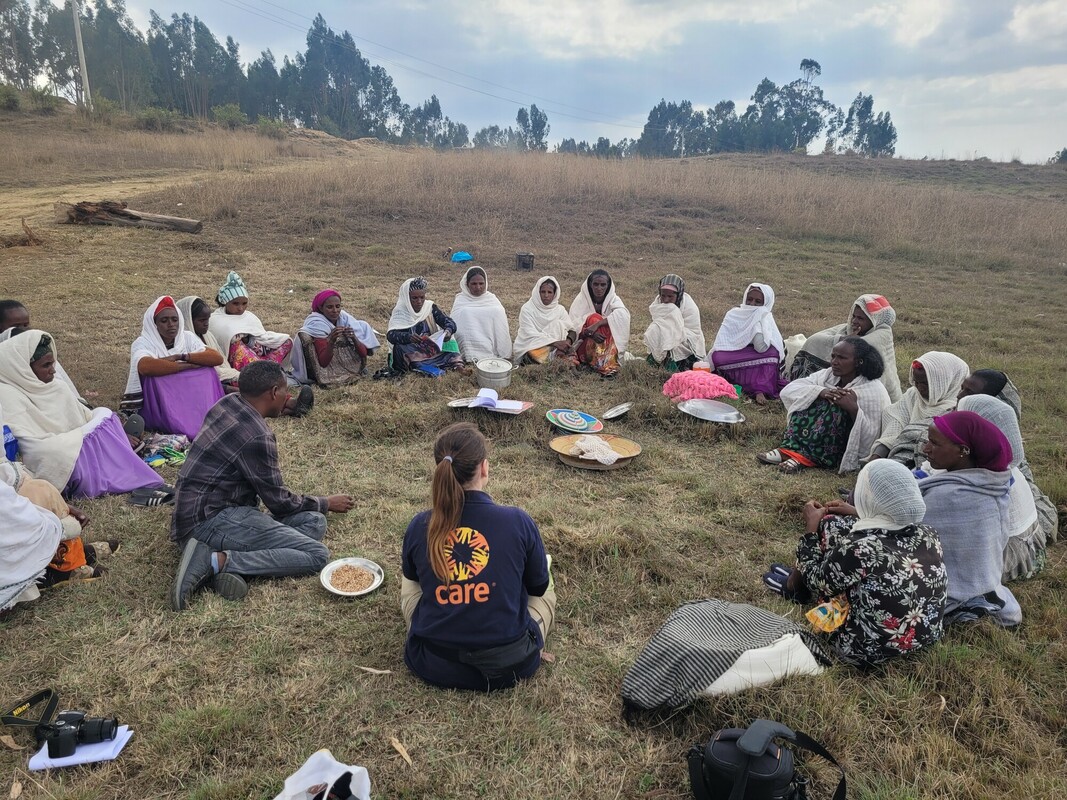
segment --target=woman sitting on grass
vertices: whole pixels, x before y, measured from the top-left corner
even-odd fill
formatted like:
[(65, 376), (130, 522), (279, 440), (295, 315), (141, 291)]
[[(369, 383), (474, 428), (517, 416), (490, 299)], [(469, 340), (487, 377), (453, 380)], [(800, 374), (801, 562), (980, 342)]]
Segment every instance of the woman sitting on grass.
[(467, 362), (475, 362), (484, 358), (510, 359), (512, 344), (506, 311), (494, 293), (488, 291), (486, 271), (480, 266), (471, 266), (460, 280), (460, 292), (455, 295), (451, 316), (457, 326), (456, 337), (462, 358)]
[[(29, 311), (22, 303), (16, 300), (2, 300), (0, 304), (0, 342), (4, 342), (13, 336), (31, 329), (32, 327)], [(68, 385), (71, 390), (82, 404), (88, 406), (88, 402), (84, 399), (65, 370), (57, 360), (54, 365), (56, 379)]]
[(962, 383), (970, 370), (963, 360), (951, 353), (932, 351), (921, 356), (911, 364), (910, 387), (899, 400), (886, 409), (882, 418), (882, 430), (870, 453), (870, 459), (891, 458), (910, 468), (917, 466), (922, 460), (922, 447), (931, 419), (953, 409)]
[(958, 395), (958, 399), (973, 395), (986, 395), (994, 397), (1009, 405), (1015, 413), (1017, 419), (1021, 419), (1021, 397), (1017, 388), (1004, 372), (991, 369), (981, 369), (975, 371), (963, 381)]
[(1012, 446), (996, 426), (971, 411), (955, 411), (933, 418), (924, 450), (931, 467), (942, 472), (920, 479), (918, 485), (927, 507), (924, 522), (937, 530), (942, 544), (948, 576), (948, 598), (946, 622), (968, 621), (987, 616), (1006, 628), (1022, 621), (1021, 608), (1010, 590), (1003, 586), (1004, 556), (1010, 537), (1010, 464), (1012, 457)]
[(140, 488), (162, 486), (162, 479), (135, 454), (116, 414), (107, 408), (88, 409), (80, 403), (67, 385), (54, 379), (55, 348), (51, 335), (38, 330), (31, 330), (0, 344), (0, 402), (8, 425), (18, 440), (23, 461), (33, 474), (73, 497), (94, 497), (109, 493), (126, 493)]
[(808, 338), (794, 359), (789, 376), (791, 380), (805, 377), (828, 366), (832, 347), (845, 336), (861, 336), (880, 353), (885, 366), (881, 381), (885, 387), (891, 402), (897, 402), (902, 395), (897, 369), (892, 327), (896, 319), (896, 313), (884, 296), (872, 294), (865, 294), (856, 299), (848, 321), (844, 324), (823, 330)]
[(403, 544), (401, 606), (409, 631), (403, 658), (410, 669), (423, 680), (439, 687), (488, 691), (507, 688), (538, 671), (545, 639), (554, 622), (556, 600), (542, 540), (535, 522), (522, 509), (497, 505), (484, 490), (490, 474), (486, 439), (472, 423), (458, 423), (443, 430), (434, 444), (435, 467), (432, 480), (432, 510), (416, 515), (408, 527)]
[(289, 335), (267, 331), (258, 317), (247, 309), (249, 297), (248, 291), (243, 281), (236, 272), (230, 271), (227, 280), (219, 290), (216, 297), (217, 308), (212, 314), (209, 321), (209, 330), (225, 349), (223, 353), (232, 367), (239, 372), (247, 365), (259, 360), (270, 360), (283, 365), (294, 346)]
[(831, 367), (790, 383), (782, 389), (780, 396), (788, 414), (787, 427), (779, 448), (757, 455), (759, 462), (778, 466), (781, 471), (792, 474), (806, 467), (835, 468), (842, 472), (859, 469), (861, 460), (870, 450), (881, 429), (882, 410), (890, 404), (885, 388), (878, 380), (884, 368), (880, 354), (861, 337), (847, 337), (832, 347)]
[[(206, 348), (223, 354), (227, 351), (221, 346), (209, 329), (212, 311), (207, 302), (197, 296), (187, 296), (177, 301), (176, 305), (182, 316), (185, 330), (194, 334), (203, 343)], [(239, 372), (231, 367), (224, 357), (222, 363), (214, 368), (225, 394), (236, 393), (238, 389)]]
[(701, 324), (700, 311), (690, 295), (686, 293), (684, 280), (678, 275), (668, 274), (660, 280), (657, 296), (649, 307), (652, 322), (644, 335), (644, 341), (649, 352), (647, 359), (652, 366), (662, 366), (672, 373), (691, 369), (693, 364), (705, 354), (706, 346)]
[(544, 276), (536, 282), (529, 300), (521, 307), (516, 336), (512, 348), (512, 356), (515, 363), (530, 364), (543, 364), (551, 360), (568, 357), (576, 336), (568, 311), (558, 302), (561, 294), (558, 280), (552, 276)]
[[(292, 352), (293, 375), (302, 382), (316, 382), (321, 385), (342, 385), (367, 375), (366, 360), (380, 345), (372, 327), (366, 322), (357, 319), (343, 309), (341, 297), (335, 289), (325, 289), (315, 296), (311, 305), (311, 313), (306, 317), (298, 334), (302, 341), (309, 336), (313, 348), (298, 347)], [(314, 364), (309, 363), (314, 357)]]
[(997, 427), (1009, 442), (1012, 452), (1009, 468), (1011, 475), (1011, 486), (1009, 496), (1009, 540), (1004, 553), (1004, 568), (1002, 577), (1005, 582), (1031, 578), (1043, 569), (1047, 559), (1047, 541), (1057, 541), (1058, 516), (1054, 505), (1036, 484), (1027, 462), (1019, 423), (1011, 406), (993, 397), (980, 394), (962, 398), (957, 406), (960, 411), (972, 411)]
[(845, 661), (865, 667), (930, 646), (941, 638), (948, 579), (937, 531), (922, 523), (927, 509), (910, 470), (895, 461), (883, 460), (866, 465), (858, 475), (853, 506), (836, 499), (824, 505), (812, 500), (803, 506), (805, 532), (797, 548), (797, 568), (790, 571), (775, 564), (763, 579), (771, 589), (803, 604), (815, 597), (823, 604), (815, 618), (827, 620), (821, 629), (829, 632), (829, 648)]
[(597, 269), (590, 273), (570, 307), (570, 318), (573, 329), (578, 332), (575, 360), (577, 365), (589, 367), (605, 377), (612, 378), (618, 373), (620, 355), (626, 352), (630, 334), (630, 313), (620, 298), (616, 295), (611, 276), (604, 269)]
[(207, 411), (224, 395), (215, 368), (225, 361), (220, 352), (209, 348), (193, 333), (186, 331), (183, 318), (171, 296), (163, 296), (155, 300), (144, 313), (141, 334), (132, 344), (128, 380), (122, 404), (124, 410), (141, 414), (149, 430), (170, 434), (182, 434), (193, 440), (199, 431)]
[(742, 305), (727, 312), (718, 332), (708, 359), (714, 370), (732, 384), (740, 385), (745, 394), (752, 396), (757, 404), (764, 405), (769, 398), (777, 398), (785, 383), (780, 376), (780, 366), (785, 354), (785, 345), (772, 313), (775, 297), (773, 289), (767, 284), (752, 283), (745, 289)]
[[(461, 369), (464, 365), (452, 339), (456, 335), (457, 324), (431, 300), (426, 299), (427, 282), (423, 276), (404, 280), (400, 288), (397, 301), (391, 314), (386, 339), (392, 346), (392, 369), (398, 372), (417, 369), (436, 374), (437, 370)], [(443, 340), (440, 346), (433, 340), (432, 335), (443, 330)]]

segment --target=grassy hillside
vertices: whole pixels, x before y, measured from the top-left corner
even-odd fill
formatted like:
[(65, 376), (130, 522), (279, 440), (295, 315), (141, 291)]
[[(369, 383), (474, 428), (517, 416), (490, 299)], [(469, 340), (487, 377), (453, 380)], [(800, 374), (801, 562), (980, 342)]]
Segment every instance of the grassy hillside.
[[(781, 406), (745, 407), (748, 423), (726, 430), (679, 415), (660, 391), (665, 375), (635, 362), (614, 383), (555, 369), (520, 371), (505, 396), (535, 401), (534, 412), (514, 419), (446, 408), (446, 400), (474, 393), (470, 377), (373, 382), (321, 393), (308, 419), (274, 421), (286, 475), (297, 492), (348, 492), (360, 499), (355, 512), (331, 518), (327, 543), (335, 554), (373, 557), (388, 571), (384, 588), (357, 602), (338, 601), (311, 579), (258, 582), (240, 606), (207, 596), (181, 615), (164, 607), (178, 555), (166, 539), (168, 511), (133, 509), (119, 497), (89, 502), (93, 537), (124, 540), (107, 579), (58, 592), (0, 622), (0, 684), (10, 702), (44, 685), (56, 686), (66, 706), (117, 715), (138, 733), (114, 764), (47, 775), (25, 773), (25, 753), (0, 752), (0, 770), (25, 784), (24, 796), (66, 798), (271, 798), (287, 775), (320, 746), (370, 770), (376, 798), (685, 798), (685, 750), (715, 729), (766, 715), (811, 733), (841, 757), (856, 798), (1053, 797), (1067, 790), (1065, 552), (1054, 545), (1044, 574), (1016, 587), (1027, 621), (1014, 633), (979, 625), (957, 629), (925, 656), (866, 674), (842, 668), (629, 726), (620, 718), (619, 683), (641, 646), (676, 605), (704, 596), (751, 602), (797, 618), (798, 610), (769, 596), (759, 578), (768, 563), (792, 558), (804, 499), (829, 497), (854, 479), (813, 471), (789, 478), (757, 466), (752, 454), (774, 445), (785, 421)], [(749, 281), (769, 282), (777, 292), (776, 318), (785, 336), (844, 321), (857, 294), (883, 292), (897, 309), (898, 370), (929, 349), (952, 350), (974, 367), (1005, 368), (1023, 391), (1026, 450), (1040, 484), (1059, 505), (1067, 501), (1067, 297), (1067, 172), (1057, 168), (786, 157), (619, 163), (574, 158), (431, 153), (309, 138), (285, 142), (214, 132), (154, 136), (61, 120), (0, 117), (0, 233), (14, 233), (22, 216), (45, 240), (43, 247), (0, 250), (0, 293), (28, 303), (36, 325), (56, 334), (61, 362), (94, 403), (116, 404), (145, 307), (159, 294), (213, 296), (228, 269), (238, 269), (250, 288), (252, 308), (272, 330), (294, 331), (319, 288), (339, 289), (349, 310), (383, 331), (402, 279), (423, 273), (433, 299), (449, 309), (462, 272), (441, 257), (449, 246), (474, 252), (514, 322), (538, 275), (555, 274), (568, 302), (590, 269), (607, 267), (634, 317), (631, 348), (638, 353), (658, 277), (679, 272), (701, 309), (708, 340)], [(491, 491), (497, 501), (521, 505), (537, 520), (553, 560), (561, 609), (548, 648), (557, 659), (520, 689), (493, 697), (429, 690), (406, 671), (401, 658), (404, 630), (398, 607), (400, 542), (409, 517), (428, 503), (432, 440), (439, 429), (455, 419), (473, 419), (493, 441)], [(645, 451), (626, 471), (597, 473), (567, 469), (549, 452), (545, 410), (565, 405), (596, 413), (629, 399), (637, 405), (609, 430), (640, 441)], [(203, 218), (200, 236), (51, 225), (51, 202), (114, 197), (148, 211)], [(537, 254), (533, 273), (513, 269), (520, 249)], [(815, 765), (816, 789), (825, 792), (834, 774)], [(411, 769), (390, 746), (400, 739), (415, 761)]]

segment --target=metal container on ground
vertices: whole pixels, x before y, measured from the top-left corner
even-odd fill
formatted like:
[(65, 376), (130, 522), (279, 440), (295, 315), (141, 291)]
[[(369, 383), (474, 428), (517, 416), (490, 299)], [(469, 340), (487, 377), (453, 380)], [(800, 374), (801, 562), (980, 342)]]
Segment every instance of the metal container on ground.
[(513, 365), (509, 360), (497, 358), (486, 358), (475, 362), (475, 373), (478, 385), (482, 388), (490, 388), (496, 390), (507, 388), (510, 384)]
[(532, 270), (534, 265), (534, 254), (527, 252), (518, 252), (516, 255), (516, 268), (522, 270)]

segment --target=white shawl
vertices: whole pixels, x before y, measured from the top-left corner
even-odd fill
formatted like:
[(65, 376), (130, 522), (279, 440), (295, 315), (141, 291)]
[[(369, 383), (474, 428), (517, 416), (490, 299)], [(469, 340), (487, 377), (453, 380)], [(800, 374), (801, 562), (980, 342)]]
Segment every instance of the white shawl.
[(512, 344), (506, 311), (495, 294), (488, 290), (488, 278), (486, 277), (486, 291), (476, 298), (470, 291), (466, 280), (473, 269), (485, 270), (479, 267), (470, 267), (460, 280), (460, 292), (456, 294), (450, 315), (457, 326), (456, 338), (463, 359), (468, 362), (486, 358), (508, 359), (511, 355)]
[(676, 362), (694, 355), (701, 359), (706, 352), (704, 335), (702, 331), (699, 309), (688, 293), (683, 292), (680, 307), (673, 303), (662, 303), (658, 295), (650, 305), (648, 309), (653, 320), (644, 335), (644, 342), (649, 352), (656, 361), (662, 361), (668, 352)]
[[(30, 366), (30, 359), (45, 332), (33, 329), (0, 344), (0, 403), (6, 416), (5, 422), (18, 439), (23, 462), (39, 478), (47, 481), (62, 491), (68, 482), (81, 449), (83, 437), (114, 413), (106, 408), (89, 409), (82, 405), (68, 386), (57, 379), (44, 384), (34, 374)], [(53, 338), (51, 348), (54, 356), (56, 351)]]
[[(63, 367), (57, 360), (54, 364), (55, 374), (55, 379), (59, 380), (68, 385), (80, 402), (87, 405), (86, 402)], [(10, 328), (0, 333), (0, 343), (8, 340), (13, 334), (15, 328)]]
[(132, 342), (130, 364), (125, 394), (134, 394), (142, 391), (138, 369), (138, 365), (141, 359), (146, 357), (158, 359), (173, 355), (196, 353), (206, 349), (205, 344), (194, 334), (186, 329), (184, 317), (180, 309), (175, 308), (178, 316), (178, 328), (173, 347), (167, 349), (158, 331), (154, 320), (155, 310), (167, 296), (161, 296), (150, 305), (143, 315), (141, 335)]
[(224, 349), (220, 351), (228, 362), (230, 345), (235, 337), (249, 335), (257, 343), (268, 349), (277, 349), (292, 339), (286, 334), (267, 331), (258, 317), (248, 310), (238, 315), (227, 314), (224, 307), (219, 307), (212, 312), (209, 322), (209, 330)]
[[(574, 330), (570, 316), (565, 308), (560, 305), (559, 300), (561, 293), (559, 281), (553, 276), (543, 276), (535, 283), (530, 298), (522, 307), (519, 315), (518, 328), (513, 345), (513, 358), (517, 363), (526, 353), (566, 339), (569, 333)], [(547, 281), (551, 281), (557, 288), (551, 303), (546, 305), (541, 301), (540, 288)]]
[(4, 481), (0, 481), (0, 507), (3, 511), (3, 530), (0, 539), (0, 611), (8, 609), (21, 599), (24, 591), (34, 586), (36, 580), (42, 573), (53, 557), (62, 537), (62, 526), (58, 518), (51, 512), (38, 507), (17, 493), (14, 488)]
[[(202, 340), (206, 348), (214, 349), (223, 356), (223, 363), (215, 368), (221, 382), (230, 382), (238, 380), (240, 373), (228, 364), (228, 348), (224, 349), (209, 329), (205, 334)], [(194, 302), (199, 298), (195, 296), (187, 296), (177, 301), (176, 305), (182, 315), (186, 332), (193, 332), (192, 307)]]
[(808, 408), (817, 399), (823, 390), (830, 388), (845, 388), (853, 390), (857, 396), (858, 411), (851, 430), (839, 471), (842, 473), (860, 468), (860, 459), (866, 457), (880, 432), (883, 409), (890, 404), (885, 387), (880, 381), (871, 381), (859, 375), (850, 383), (842, 387), (830, 368), (828, 368), (791, 382), (781, 390), (780, 398), (789, 414)]
[(411, 278), (404, 281), (400, 288), (397, 301), (391, 314), (387, 330), (406, 330), (412, 328), (419, 323), (432, 317), (434, 303), (429, 298), (425, 299), (423, 306), (419, 312), (415, 312), (411, 305), (410, 298), (410, 285), (415, 279)]
[(881, 435), (873, 446), (881, 445), (887, 448), (891, 454), (899, 448), (906, 459), (919, 460), (921, 443), (924, 439), (928, 426), (934, 417), (954, 409), (961, 384), (969, 375), (969, 367), (963, 360), (951, 353), (936, 351), (930, 351), (916, 360), (923, 365), (929, 385), (927, 399), (923, 398), (910, 380), (911, 386), (898, 401), (883, 411)]
[[(620, 355), (626, 351), (629, 343), (631, 315), (621, 299), (617, 297), (613, 280), (604, 298), (601, 315), (606, 318), (617, 350)], [(596, 311), (588, 286), (588, 278), (582, 283), (580, 291), (573, 301), (570, 308), (570, 316), (572, 329), (580, 333), (588, 317)]]
[[(743, 294), (741, 305), (728, 311), (725, 316), (714, 341), (712, 351), (727, 352), (742, 350), (752, 345), (758, 333), (768, 347), (775, 347), (781, 359), (785, 357), (785, 347), (783, 339), (772, 313), (775, 297), (773, 289), (768, 285), (757, 283), (748, 284)], [(753, 306), (744, 304), (752, 287), (759, 289), (764, 297), (764, 306)], [(712, 361), (709, 353), (708, 361)]]

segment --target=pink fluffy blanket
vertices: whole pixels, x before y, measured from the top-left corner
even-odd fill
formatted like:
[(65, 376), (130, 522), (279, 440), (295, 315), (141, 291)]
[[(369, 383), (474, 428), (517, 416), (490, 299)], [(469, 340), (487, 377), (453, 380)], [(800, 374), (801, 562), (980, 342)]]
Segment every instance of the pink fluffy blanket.
[(663, 394), (669, 397), (675, 403), (685, 400), (694, 399), (713, 399), (723, 397), (737, 400), (737, 393), (733, 385), (720, 376), (703, 371), (683, 371), (672, 375), (666, 382), (663, 388)]

